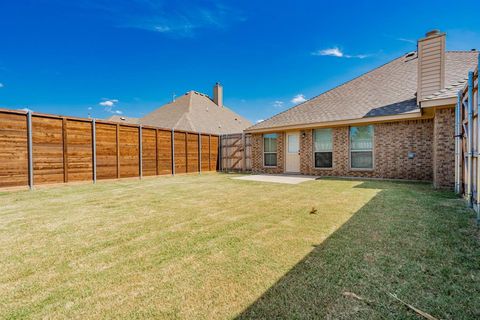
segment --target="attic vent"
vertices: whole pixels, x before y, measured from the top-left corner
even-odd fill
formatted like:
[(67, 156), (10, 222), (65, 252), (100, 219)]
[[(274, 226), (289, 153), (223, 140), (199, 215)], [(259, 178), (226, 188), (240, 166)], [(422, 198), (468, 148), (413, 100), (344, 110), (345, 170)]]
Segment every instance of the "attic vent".
[(406, 58), (410, 58), (415, 56), (415, 52), (410, 52), (406, 54), (405, 57)]

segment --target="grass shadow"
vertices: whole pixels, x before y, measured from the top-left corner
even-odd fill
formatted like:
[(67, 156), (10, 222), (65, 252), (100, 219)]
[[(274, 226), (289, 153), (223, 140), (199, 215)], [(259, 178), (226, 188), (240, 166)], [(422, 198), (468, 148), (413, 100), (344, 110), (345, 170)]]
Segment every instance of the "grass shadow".
[[(311, 319), (316, 318), (349, 319), (374, 319), (393, 318), (400, 319), (419, 318), (416, 314), (391, 297), (389, 293), (396, 294), (399, 298), (436, 317), (446, 319), (469, 319), (480, 318), (480, 305), (477, 300), (480, 295), (480, 250), (476, 227), (473, 222), (474, 215), (471, 210), (465, 209), (463, 201), (450, 192), (433, 190), (429, 184), (382, 181), (365, 181), (355, 187), (362, 188), (382, 189), (377, 195), (353, 215), (353, 217), (321, 244), (313, 244), (311, 252), (265, 292), (262, 296), (237, 316), (237, 319)], [(361, 301), (343, 294), (350, 291), (367, 300)]]

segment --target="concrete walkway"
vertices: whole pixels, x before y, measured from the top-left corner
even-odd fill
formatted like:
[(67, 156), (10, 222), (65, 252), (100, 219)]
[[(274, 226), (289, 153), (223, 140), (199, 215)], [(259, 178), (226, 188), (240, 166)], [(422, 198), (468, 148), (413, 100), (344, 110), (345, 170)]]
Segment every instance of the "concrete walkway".
[(231, 178), (233, 179), (253, 181), (262, 182), (275, 183), (294, 184), (298, 184), (303, 182), (315, 180), (318, 177), (299, 175), (246, 175), (246, 176)]

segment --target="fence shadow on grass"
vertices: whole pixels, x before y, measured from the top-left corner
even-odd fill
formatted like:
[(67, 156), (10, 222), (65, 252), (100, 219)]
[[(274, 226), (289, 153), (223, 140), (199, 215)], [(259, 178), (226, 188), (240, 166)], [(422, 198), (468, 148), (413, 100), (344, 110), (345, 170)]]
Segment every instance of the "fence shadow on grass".
[[(393, 293), (421, 309), (440, 318), (451, 318), (453, 314), (459, 318), (475, 318), (479, 311), (472, 298), (479, 293), (479, 282), (470, 280), (464, 275), (470, 275), (480, 264), (480, 254), (472, 233), (474, 228), (460, 201), (453, 193), (434, 191), (430, 185), (422, 183), (413, 183), (366, 181), (356, 187), (382, 189), (377, 195), (353, 215), (353, 217), (321, 244), (313, 245), (313, 250), (251, 305), (238, 315), (237, 319), (306, 319), (331, 318), (335, 319), (416, 318), (416, 314), (387, 294)], [(366, 300), (362, 301), (345, 295), (344, 292), (352, 292)], [(455, 277), (455, 283), (451, 284), (453, 274), (463, 274), (463, 277)]]

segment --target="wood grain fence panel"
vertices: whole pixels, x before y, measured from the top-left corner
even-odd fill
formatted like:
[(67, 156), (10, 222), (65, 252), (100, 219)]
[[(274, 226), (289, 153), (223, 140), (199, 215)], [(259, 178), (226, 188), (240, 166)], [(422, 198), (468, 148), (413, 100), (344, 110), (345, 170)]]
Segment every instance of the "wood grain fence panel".
[(198, 172), (199, 165), (198, 164), (199, 160), (198, 153), (198, 143), (199, 139), (198, 134), (194, 133), (189, 133), (187, 137), (187, 152), (188, 162), (187, 160), (188, 166), (188, 172)]
[(210, 171), (216, 171), (217, 165), (218, 150), (219, 142), (219, 137), (217, 136), (211, 136), (210, 139)]
[(66, 132), (67, 134), (67, 159), (68, 179), (70, 181), (87, 181), (93, 179), (92, 156), (92, 123), (89, 121), (85, 121), (67, 120)]
[(210, 150), (209, 143), (209, 136), (207, 135), (202, 135), (201, 138), (201, 154), (202, 152), (201, 159), (201, 170), (204, 171), (209, 171), (210, 169), (209, 156), (209, 148)]
[(96, 136), (97, 170), (97, 179), (112, 179), (117, 177), (117, 159), (116, 136), (116, 125), (112, 124), (108, 124), (96, 123)]
[(28, 185), (28, 157), (27, 134), (27, 122), (26, 115), (4, 113), (0, 112), (0, 187), (21, 186)]
[(158, 173), (161, 175), (168, 174), (172, 174), (172, 154), (171, 150), (172, 146), (171, 135), (171, 131), (159, 130), (157, 132), (157, 144), (158, 142), (157, 149)]
[(120, 178), (129, 177), (139, 177), (139, 129), (136, 127), (124, 126), (120, 126), (119, 138), (120, 152)]
[(63, 137), (62, 124), (63, 120), (58, 118), (51, 118), (32, 115), (32, 131), (33, 153), (34, 184), (59, 183), (64, 182), (64, 167), (63, 163), (64, 159), (63, 148)]
[(156, 129), (148, 129), (144, 128), (142, 131), (142, 168), (144, 176), (149, 176), (156, 175)]
[(175, 132), (174, 135), (174, 143), (175, 159), (174, 157), (175, 163), (175, 172), (176, 174), (185, 173), (187, 172), (186, 151), (186, 133), (184, 132)]
[[(60, 117), (52, 115), (33, 113), (32, 118), (33, 185), (76, 181), (93, 181), (93, 153), (92, 120), (72, 117)], [(96, 133), (96, 179), (111, 179), (127, 177), (138, 177), (140, 169), (139, 143), (139, 128), (135, 126), (98, 121), (95, 125)], [(4, 187), (28, 185), (28, 147), (27, 114), (11, 110), (0, 110), (0, 187)], [(148, 127), (142, 129), (142, 171), (145, 176), (172, 174), (172, 130)], [(174, 133), (175, 163), (176, 173), (199, 172), (199, 134), (179, 131)], [(219, 137), (214, 135), (201, 135), (200, 147), (202, 151), (201, 162), (202, 171), (216, 170), (218, 153)]]
[(251, 134), (229, 134), (227, 135), (221, 135), (219, 145), (220, 143), (219, 167), (224, 171), (251, 171)]

